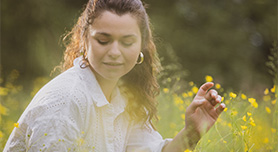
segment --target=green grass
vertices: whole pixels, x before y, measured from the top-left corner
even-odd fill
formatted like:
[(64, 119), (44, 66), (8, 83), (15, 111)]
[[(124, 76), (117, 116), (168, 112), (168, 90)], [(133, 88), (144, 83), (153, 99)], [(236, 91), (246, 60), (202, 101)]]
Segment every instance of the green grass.
[[(278, 113), (277, 109), (278, 105), (277, 101), (277, 87), (271, 86), (264, 91), (264, 96), (260, 99), (255, 99), (245, 94), (226, 91), (222, 88), (220, 84), (216, 84), (215, 89), (224, 97), (222, 102), (226, 104), (227, 109), (222, 113), (218, 120), (208, 133), (206, 133), (199, 142), (195, 150), (195, 151), (206, 152), (241, 152), (246, 151), (263, 152), (278, 152), (278, 138), (278, 122), (277, 118)], [(43, 86), (50, 79), (44, 78), (39, 78), (34, 81), (33, 91), (29, 93), (24, 92), (22, 86), (14, 84), (19, 75), (15, 69), (8, 77), (4, 83), (3, 78), (0, 79), (0, 100), (0, 151), (2, 151), (8, 137), (15, 125), (18, 118), (39, 88)], [(159, 102), (158, 111), (159, 121), (155, 124), (158, 130), (164, 138), (172, 138), (185, 126), (184, 115), (186, 108), (191, 102), (197, 91), (199, 89), (192, 81), (184, 91), (178, 93), (174, 88), (163, 88), (160, 95), (157, 98)], [(207, 75), (206, 80), (210, 82), (213, 78)]]

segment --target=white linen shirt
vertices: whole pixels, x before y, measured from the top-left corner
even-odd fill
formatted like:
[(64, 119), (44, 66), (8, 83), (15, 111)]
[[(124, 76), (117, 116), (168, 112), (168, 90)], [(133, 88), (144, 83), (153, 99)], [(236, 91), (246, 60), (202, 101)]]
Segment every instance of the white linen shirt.
[(165, 144), (172, 140), (168, 139), (163, 140), (160, 134), (149, 125), (144, 127), (140, 124), (135, 124), (128, 120), (128, 114), (125, 110), (127, 100), (121, 93), (119, 88), (116, 88), (112, 94), (112, 99), (110, 104), (106, 99), (92, 71), (88, 68), (80, 68), (81, 57), (74, 60), (74, 66), (61, 74), (52, 80), (41, 89), (35, 96), (18, 121), (20, 127), (15, 127), (8, 140), (3, 152), (9, 152), (28, 151), (32, 152), (45, 151), (70, 151), (122, 152), (126, 151), (131, 152), (160, 152)]

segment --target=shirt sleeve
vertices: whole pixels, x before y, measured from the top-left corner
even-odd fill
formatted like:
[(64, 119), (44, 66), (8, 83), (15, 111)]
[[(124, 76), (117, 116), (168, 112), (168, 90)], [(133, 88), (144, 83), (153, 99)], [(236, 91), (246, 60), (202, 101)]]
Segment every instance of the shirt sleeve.
[(141, 124), (137, 124), (131, 128), (131, 130), (127, 144), (127, 152), (161, 152), (164, 146), (171, 141), (173, 140), (171, 139), (163, 139), (161, 135), (158, 132), (154, 130), (150, 124), (148, 125), (142, 126)]
[[(29, 152), (48, 151), (76, 151), (76, 147), (82, 142), (82, 136), (84, 136), (82, 133), (82, 119), (80, 115), (80, 106), (73, 101), (68, 98), (64, 98), (54, 97), (56, 99), (52, 99), (51, 96), (46, 96), (41, 99), (43, 104), (39, 104), (33, 107), (27, 108), (25, 112), (22, 115), (18, 122), (19, 123), (18, 127), (15, 127), (10, 136), (8, 140), (4, 149), (4, 152), (31, 151)], [(44, 100), (50, 100), (51, 99), (51, 103)]]

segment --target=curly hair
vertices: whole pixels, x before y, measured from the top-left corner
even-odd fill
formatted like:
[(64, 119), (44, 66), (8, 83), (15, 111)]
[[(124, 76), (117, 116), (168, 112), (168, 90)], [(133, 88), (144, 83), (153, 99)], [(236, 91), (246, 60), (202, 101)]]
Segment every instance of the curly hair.
[[(64, 54), (64, 60), (62, 63), (62, 71), (66, 70), (73, 66), (73, 60), (79, 56), (87, 53), (85, 46), (85, 42), (88, 32), (88, 28), (101, 13), (105, 11), (109, 11), (118, 15), (121, 15), (129, 13), (136, 19), (139, 26), (142, 38), (142, 44), (141, 48), (144, 55), (144, 61), (141, 65), (136, 65), (132, 70), (121, 78), (122, 86), (127, 89), (124, 89), (127, 95), (128, 93), (128, 103), (126, 108), (131, 118), (135, 120), (144, 122), (144, 123), (148, 122), (154, 127), (151, 121), (153, 118), (157, 118), (157, 107), (156, 109), (157, 102), (155, 98), (159, 93), (159, 86), (157, 82), (156, 76), (159, 72), (161, 68), (160, 62), (156, 51), (156, 47), (153, 41), (152, 32), (151, 32), (149, 19), (144, 6), (140, 0), (90, 0), (87, 4), (85, 9), (80, 16), (76, 24), (70, 32), (65, 36), (63, 40), (66, 47)], [(84, 52), (84, 54), (80, 54), (80, 52)]]

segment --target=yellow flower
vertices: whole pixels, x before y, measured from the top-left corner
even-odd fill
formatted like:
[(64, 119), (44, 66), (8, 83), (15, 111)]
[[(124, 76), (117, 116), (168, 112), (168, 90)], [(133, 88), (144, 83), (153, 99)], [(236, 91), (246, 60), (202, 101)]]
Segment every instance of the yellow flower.
[(248, 99), (246, 98), (248, 97), (244, 94), (241, 94), (241, 98), (244, 100)]
[(250, 125), (255, 126), (257, 125), (253, 122), (250, 122)]
[(221, 97), (221, 102), (223, 102), (225, 98), (223, 97)]
[(195, 85), (194, 84), (194, 82), (190, 81), (189, 84), (191, 86)]
[(193, 92), (189, 91), (188, 94), (191, 98), (193, 96)]
[(172, 96), (174, 97), (174, 101), (176, 105), (183, 104), (184, 104), (184, 101), (177, 95)]
[(212, 76), (207, 75), (205, 76), (206, 82), (212, 82), (213, 80)]
[(19, 128), (19, 123), (14, 123), (14, 127)]
[(181, 117), (184, 121), (185, 119), (185, 115), (183, 114), (181, 114)]
[(184, 98), (188, 97), (188, 94), (187, 93), (183, 93), (182, 95)]
[(269, 94), (269, 89), (267, 87), (264, 91), (265, 96), (266, 95)]
[(229, 108), (224, 108), (224, 112), (226, 112), (228, 109)]
[(239, 113), (235, 110), (234, 109), (231, 113), (231, 115), (235, 115), (234, 116), (238, 114)]
[(266, 112), (270, 114), (271, 113), (271, 109), (269, 107), (265, 107)]
[(167, 88), (163, 88), (163, 92), (165, 93), (169, 93), (169, 89)]
[(251, 116), (249, 120), (250, 120), (250, 123), (249, 124), (253, 126), (257, 126), (256, 125), (253, 118)]
[(276, 102), (276, 100), (273, 100), (272, 102), (273, 106)]
[(275, 128), (271, 128), (271, 132), (274, 133), (276, 133), (276, 129)]
[(258, 103), (257, 105), (256, 99), (252, 98), (248, 98), (248, 100), (254, 108), (258, 108)]
[(237, 96), (235, 93), (231, 92), (230, 92), (229, 96), (232, 98), (236, 98)]
[(269, 141), (269, 139), (268, 138), (264, 138), (263, 143), (268, 143)]
[(183, 152), (193, 152), (191, 150), (187, 149)]
[(242, 119), (244, 120), (242, 121), (246, 121), (246, 115), (244, 115)]
[(195, 95), (198, 91), (198, 89), (195, 85), (192, 89), (192, 91)]
[(231, 94), (229, 94), (231, 98), (234, 98), (232, 99), (236, 98), (237, 95), (235, 93), (231, 92), (229, 93)]
[(248, 113), (247, 111), (247, 115), (250, 116), (253, 114), (249, 112)]
[(249, 147), (246, 143), (245, 141), (244, 145), (245, 145), (244, 151), (247, 152), (249, 151)]
[(247, 126), (241, 126), (242, 130), (248, 129), (247, 128)]
[(212, 142), (210, 141), (212, 140), (208, 140), (208, 143)]
[(221, 87), (222, 86), (218, 83), (216, 83), (215, 87), (216, 89), (220, 89)]
[(270, 89), (272, 93), (275, 93), (275, 90), (276, 86), (274, 84), (273, 88)]
[(222, 137), (221, 140), (223, 143), (227, 143), (227, 141), (225, 141)]

